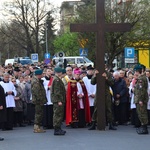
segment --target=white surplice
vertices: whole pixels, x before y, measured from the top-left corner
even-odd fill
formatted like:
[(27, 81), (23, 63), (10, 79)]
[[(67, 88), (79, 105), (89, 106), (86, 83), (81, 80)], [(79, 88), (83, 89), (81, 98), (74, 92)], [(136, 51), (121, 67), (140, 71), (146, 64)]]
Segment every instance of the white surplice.
[(147, 109), (150, 110), (150, 83), (148, 79), (147, 78), (148, 82), (148, 91), (147, 89), (149, 98), (147, 105)]
[(46, 80), (44, 76), (42, 79), (43, 80), (43, 84), (45, 89), (47, 100), (47, 104), (43, 104), (46, 105), (52, 105), (53, 103), (51, 101), (51, 95), (50, 97), (51, 93), (50, 89), (48, 89), (48, 85), (50, 80)]
[(92, 85), (91, 83), (91, 79), (87, 79), (89, 78), (86, 76), (84, 77), (82, 78), (84, 79), (82, 79), (86, 87), (88, 93), (89, 103), (90, 106), (94, 106), (94, 97), (93, 99), (90, 95), (94, 94), (95, 96), (96, 92), (96, 85)]
[(131, 110), (132, 109), (136, 108), (136, 106), (134, 102), (134, 93), (132, 91), (133, 87), (133, 83), (131, 81), (129, 88), (129, 94), (131, 99), (130, 106)]
[[(78, 82), (77, 83), (77, 95), (81, 95), (84, 96), (84, 95), (81, 84)], [(80, 109), (84, 109), (83, 99), (81, 97), (79, 100)]]
[(17, 92), (16, 92), (14, 84), (10, 81), (7, 83), (6, 83), (2, 81), (0, 83), (3, 88), (5, 92), (6, 95), (6, 92), (12, 91), (14, 94), (15, 95), (7, 95), (6, 98), (6, 108), (13, 107), (15, 107), (15, 103), (14, 96), (16, 96)]

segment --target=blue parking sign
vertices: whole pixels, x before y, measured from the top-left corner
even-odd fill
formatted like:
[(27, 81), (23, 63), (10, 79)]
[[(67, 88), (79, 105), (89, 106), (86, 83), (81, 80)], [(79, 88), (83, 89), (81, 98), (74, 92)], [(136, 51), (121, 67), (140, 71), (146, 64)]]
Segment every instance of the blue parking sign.
[(126, 58), (134, 58), (135, 54), (135, 49), (132, 47), (126, 47), (124, 51), (125, 57)]
[(38, 54), (36, 53), (32, 54), (31, 55), (31, 60), (34, 62), (38, 62)]

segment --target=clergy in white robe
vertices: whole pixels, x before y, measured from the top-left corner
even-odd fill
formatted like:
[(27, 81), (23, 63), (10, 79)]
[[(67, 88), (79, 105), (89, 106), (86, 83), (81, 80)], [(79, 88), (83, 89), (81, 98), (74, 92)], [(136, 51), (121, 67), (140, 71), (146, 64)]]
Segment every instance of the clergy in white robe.
[(44, 105), (44, 109), (43, 124), (44, 128), (49, 129), (53, 128), (53, 105), (51, 101), (51, 95), (50, 97), (51, 93), (51, 86), (53, 81), (53, 77), (51, 76), (52, 72), (52, 70), (50, 69), (46, 69), (46, 72), (45, 77), (42, 78), (44, 87), (45, 89), (47, 99), (47, 103)]
[(146, 70), (146, 75), (148, 83), (148, 90), (147, 88), (149, 99), (147, 105), (148, 115), (148, 119), (149, 123), (147, 124), (150, 124), (150, 70), (148, 70), (150, 69)]
[(130, 102), (131, 116), (131, 124), (135, 126), (135, 127), (139, 127), (140, 126), (140, 122), (136, 111), (136, 106), (134, 102), (134, 87), (136, 83), (137, 79), (137, 76), (134, 75), (134, 78), (133, 78), (131, 83), (130, 84), (129, 88)]
[(12, 130), (13, 128), (13, 108), (15, 107), (15, 103), (14, 96), (16, 96), (17, 93), (13, 84), (10, 80), (9, 82), (9, 75), (8, 73), (4, 73), (3, 77), (4, 76), (3, 82), (2, 80), (0, 83), (4, 90), (6, 98), (6, 103), (7, 117), (7, 121), (3, 127), (2, 129), (5, 130)]
[(94, 110), (94, 103), (96, 91), (96, 85), (92, 85), (91, 83), (91, 79), (93, 75), (93, 69), (95, 68), (89, 67), (87, 72), (87, 76), (83, 77), (83, 79), (82, 79), (86, 87), (88, 94), (89, 104), (90, 106), (91, 118)]

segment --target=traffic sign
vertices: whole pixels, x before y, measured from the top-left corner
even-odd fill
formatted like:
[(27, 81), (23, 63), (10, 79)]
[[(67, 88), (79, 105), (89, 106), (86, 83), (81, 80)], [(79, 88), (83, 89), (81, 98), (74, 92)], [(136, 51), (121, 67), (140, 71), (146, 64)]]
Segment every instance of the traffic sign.
[(45, 64), (49, 64), (50, 63), (50, 59), (45, 59), (44, 62)]
[(126, 47), (124, 50), (125, 58), (134, 58), (135, 54), (135, 49), (132, 47)]
[(125, 63), (134, 63), (134, 61), (135, 63), (134, 58), (125, 58)]
[(87, 56), (88, 54), (88, 49), (83, 48), (85, 49), (81, 48), (80, 47), (79, 52), (80, 56)]
[(38, 62), (38, 54), (37, 53), (33, 53), (32, 55), (31, 53), (31, 60), (34, 62), (32, 63)]
[(44, 58), (46, 59), (50, 59), (50, 53), (45, 53)]

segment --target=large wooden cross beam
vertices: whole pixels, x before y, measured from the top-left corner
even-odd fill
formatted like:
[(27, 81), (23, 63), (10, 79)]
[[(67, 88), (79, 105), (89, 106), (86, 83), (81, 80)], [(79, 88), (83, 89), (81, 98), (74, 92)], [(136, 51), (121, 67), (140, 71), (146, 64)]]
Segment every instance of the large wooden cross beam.
[(95, 32), (97, 33), (96, 56), (96, 67), (99, 71), (99, 73), (97, 77), (97, 96), (98, 120), (98, 126), (97, 126), (99, 130), (105, 130), (106, 123), (105, 122), (106, 118), (105, 117), (105, 81), (103, 77), (102, 79), (102, 73), (104, 72), (105, 68), (104, 69), (105, 63), (104, 64), (105, 46), (105, 32), (123, 32), (128, 31), (131, 29), (131, 25), (127, 23), (122, 23), (124, 24), (118, 23), (114, 23), (106, 24), (105, 21), (105, 0), (96, 0), (96, 23), (92, 24), (71, 24), (70, 27), (71, 32)]

